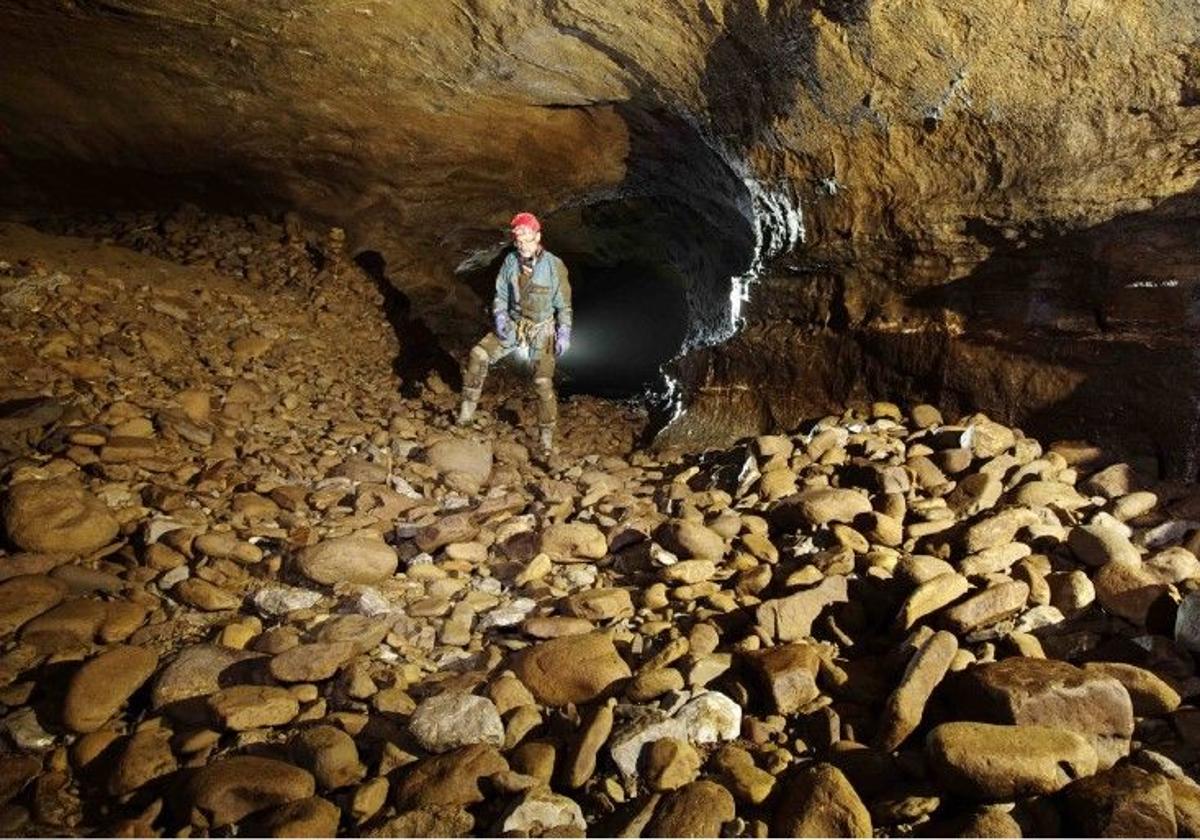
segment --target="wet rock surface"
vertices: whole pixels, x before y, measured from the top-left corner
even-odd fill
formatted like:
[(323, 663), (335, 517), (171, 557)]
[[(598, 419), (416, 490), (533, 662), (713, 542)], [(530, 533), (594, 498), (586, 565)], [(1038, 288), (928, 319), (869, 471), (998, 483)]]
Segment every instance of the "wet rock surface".
[[(159, 256), (0, 227), (0, 354), (5, 398), (51, 406), (3, 429), (4, 548), (0, 554), (0, 821), (6, 833), (450, 835), (689, 835), (1171, 832), (1200, 826), (1200, 797), (1188, 777), (1200, 767), (1197, 591), (1197, 487), (1155, 480), (1068, 444), (1044, 444), (980, 415), (945, 420), (930, 406), (877, 405), (697, 455), (635, 449), (642, 417), (621, 406), (576, 397), (561, 404), (561, 449), (545, 458), (529, 458), (532, 394), (500, 377), (485, 394), (476, 428), (453, 428), (456, 390), (436, 375), (402, 384), (392, 366), (406, 339), (385, 321), (379, 289), (342, 255), (336, 231), (297, 249), (273, 223), (202, 217), (172, 227), (178, 242)], [(232, 280), (222, 253), (258, 272)], [(177, 262), (203, 248), (213, 264)], [(38, 514), (47, 497), (68, 516)]]

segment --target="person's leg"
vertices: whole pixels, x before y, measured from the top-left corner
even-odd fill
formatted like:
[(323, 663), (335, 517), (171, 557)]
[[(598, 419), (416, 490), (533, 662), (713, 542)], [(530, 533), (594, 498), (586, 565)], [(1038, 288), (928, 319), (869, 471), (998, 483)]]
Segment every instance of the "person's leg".
[(463, 375), (462, 401), (458, 418), (459, 425), (464, 425), (472, 421), (481, 395), (483, 385), (490, 365), (507, 354), (506, 349), (499, 338), (495, 333), (489, 333), (474, 346), (470, 352)]
[(534, 360), (534, 385), (538, 400), (538, 412), (539, 442), (543, 450), (549, 451), (552, 447), (557, 418), (557, 403), (553, 383), (556, 362), (553, 346), (542, 349)]

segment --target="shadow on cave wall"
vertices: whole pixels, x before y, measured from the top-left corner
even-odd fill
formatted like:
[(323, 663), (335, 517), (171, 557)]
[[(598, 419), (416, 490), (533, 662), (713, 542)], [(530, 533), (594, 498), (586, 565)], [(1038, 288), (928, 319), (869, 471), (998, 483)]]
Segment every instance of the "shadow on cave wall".
[[(921, 308), (950, 310), (966, 318), (970, 342), (994, 350), (993, 359), (979, 358), (975, 373), (940, 367), (930, 388), (941, 403), (999, 413), (1039, 437), (1086, 437), (1124, 452), (1154, 456), (1163, 475), (1196, 479), (1200, 470), (1200, 235), (1200, 190), (1165, 200), (1150, 210), (1124, 215), (1088, 229), (1053, 237), (1020, 249), (997, 237), (980, 220), (972, 223), (975, 234), (998, 249), (965, 278), (914, 296), (909, 303)], [(1024, 359), (1068, 371), (1076, 384), (1063, 394), (1039, 393), (1036, 382), (1004, 381), (1005, 360)], [(1041, 398), (1035, 406), (1012, 403), (1012, 395), (1024, 393)]]
[(422, 319), (413, 315), (411, 302), (388, 277), (386, 261), (378, 251), (366, 250), (355, 255), (354, 262), (373, 279), (384, 298), (385, 314), (400, 343), (400, 353), (393, 362), (393, 369), (401, 381), (401, 393), (407, 397), (416, 396), (427, 377), (434, 373), (453, 388), (461, 387), (461, 372), (453, 357), (442, 348), (433, 332)]
[[(766, 6), (756, 0), (736, 0), (727, 4), (723, 31), (710, 48), (700, 82), (710, 120), (721, 137), (744, 147), (759, 143), (770, 125), (791, 113), (798, 92), (803, 89), (812, 102), (820, 104), (825, 96), (816, 62), (817, 33), (809, 18), (814, 11), (846, 29), (847, 36), (853, 37), (853, 27), (867, 20), (871, 0), (817, 0), (807, 3), (777, 3)], [(707, 11), (702, 4), (699, 11), (703, 14)]]
[(706, 101), (709, 118), (721, 136), (744, 146), (756, 143), (769, 123), (789, 112), (798, 86), (803, 84), (815, 100), (819, 98), (820, 90), (813, 52), (815, 35), (806, 19), (810, 8), (803, 4), (778, 4), (764, 12), (757, 0), (737, 0), (727, 5), (723, 32), (711, 46), (701, 79), (701, 89)]

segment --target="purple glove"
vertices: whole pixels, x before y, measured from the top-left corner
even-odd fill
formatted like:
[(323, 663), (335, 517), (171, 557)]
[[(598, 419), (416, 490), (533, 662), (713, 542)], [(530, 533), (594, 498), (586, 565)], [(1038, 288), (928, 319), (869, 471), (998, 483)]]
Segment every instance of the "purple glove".
[(501, 311), (494, 313), (494, 321), (496, 334), (504, 341), (510, 340), (510, 322), (507, 313)]
[(571, 333), (571, 327), (564, 325), (557, 328), (555, 336), (555, 351), (557, 356), (563, 355), (568, 349), (570, 345)]

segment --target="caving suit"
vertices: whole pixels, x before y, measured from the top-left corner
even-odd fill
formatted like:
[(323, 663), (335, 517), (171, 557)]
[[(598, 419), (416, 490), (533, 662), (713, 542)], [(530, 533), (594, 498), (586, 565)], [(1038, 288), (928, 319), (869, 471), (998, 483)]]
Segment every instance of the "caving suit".
[(522, 260), (517, 251), (511, 251), (502, 264), (497, 276), (493, 310), (497, 323), (507, 322), (507, 335), (492, 331), (471, 350), (464, 376), (463, 401), (473, 406), (478, 402), (489, 366), (523, 346), (527, 351), (534, 371), (534, 385), (538, 399), (538, 421), (542, 444), (548, 447), (557, 419), (557, 406), (553, 383), (556, 359), (555, 339), (558, 332), (570, 333), (572, 320), (571, 295), (566, 266), (558, 257), (547, 251), (540, 249), (529, 262)]

